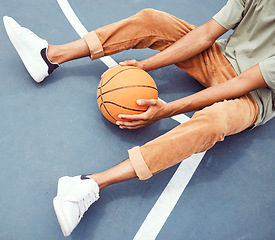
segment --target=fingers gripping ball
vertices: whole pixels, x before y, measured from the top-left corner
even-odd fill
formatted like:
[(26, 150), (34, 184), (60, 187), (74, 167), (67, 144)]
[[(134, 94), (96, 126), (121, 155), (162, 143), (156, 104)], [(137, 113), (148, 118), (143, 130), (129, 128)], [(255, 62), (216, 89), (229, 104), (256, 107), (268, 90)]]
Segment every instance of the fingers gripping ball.
[(146, 111), (148, 107), (146, 106), (140, 106), (135, 102), (139, 99), (158, 99), (158, 92), (157, 87), (154, 81), (150, 75), (142, 69), (131, 66), (118, 66), (118, 67), (111, 69), (103, 75), (98, 87), (97, 94), (97, 100), (99, 108), (102, 113), (107, 119), (113, 123), (116, 123), (117, 120), (122, 121), (118, 116), (120, 114), (125, 114), (127, 115), (138, 114)]

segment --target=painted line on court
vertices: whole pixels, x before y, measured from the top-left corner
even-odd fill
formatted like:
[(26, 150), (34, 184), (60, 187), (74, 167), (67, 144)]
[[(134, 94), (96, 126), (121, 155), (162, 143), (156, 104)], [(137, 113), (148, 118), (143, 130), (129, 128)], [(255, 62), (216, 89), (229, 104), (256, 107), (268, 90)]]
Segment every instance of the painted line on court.
[[(57, 0), (58, 3), (63, 12), (67, 19), (71, 24), (74, 29), (78, 34), (81, 38), (88, 32), (74, 12), (67, 0)], [(111, 57), (107, 56), (100, 59), (108, 68), (118, 65), (117, 64)]]
[[(133, 240), (152, 240), (156, 238), (176, 204), (192, 177), (194, 173), (202, 159), (205, 153), (196, 154), (182, 161), (162, 193), (149, 213), (136, 234)], [(81, 38), (88, 32), (74, 12), (67, 0), (57, 0), (58, 3), (64, 14), (75, 30)], [(99, 59), (108, 67), (116, 66), (118, 64), (109, 56)], [(183, 123), (189, 120), (190, 118), (183, 114), (175, 116), (171, 118), (180, 123)]]

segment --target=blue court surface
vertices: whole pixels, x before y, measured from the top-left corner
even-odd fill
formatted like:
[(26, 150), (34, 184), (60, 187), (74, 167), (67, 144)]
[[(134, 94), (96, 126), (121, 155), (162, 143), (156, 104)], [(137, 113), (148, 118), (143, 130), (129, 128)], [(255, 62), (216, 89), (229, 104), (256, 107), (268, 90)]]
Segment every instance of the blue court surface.
[[(111, 167), (128, 157), (127, 150), (137, 145), (141, 145), (178, 125), (177, 121), (170, 119), (162, 120), (146, 128), (137, 130), (122, 130), (105, 120), (99, 111), (96, 100), (96, 92), (101, 74), (108, 68), (99, 60), (92, 62), (87, 58), (73, 61), (63, 65), (41, 84), (35, 83), (28, 74), (9, 40), (1, 22), (0, 27), (0, 68), (1, 72), (0, 85), (0, 156), (1, 160), (0, 177), (1, 196), (0, 201), (0, 239), (7, 240), (48, 240), (64, 239), (53, 209), (52, 200), (56, 194), (57, 182), (60, 177), (66, 175), (72, 176), (99, 172)], [(164, 240), (205, 240), (270, 240), (275, 239), (275, 137), (275, 118), (265, 125), (227, 138), (207, 151), (186, 188), (155, 239)], [(120, 240), (133, 239), (150, 211), (179, 166), (175, 166), (145, 181), (133, 180), (110, 187), (102, 191), (100, 200), (91, 206), (77, 227), (67, 239)], [(226, 2), (225, 0), (180, 0), (169, 1), (155, 0), (113, 1), (109, 0), (97, 1), (69, 0), (70, 5), (82, 23), (89, 31), (99, 27), (127, 17), (144, 8), (153, 8), (165, 11), (196, 25), (200, 25), (210, 19)], [(52, 44), (60, 44), (69, 42), (79, 38), (55, 0), (30, 0), (26, 1), (10, 0), (0, 2), (0, 12), (1, 18), (6, 15), (11, 16), (22, 25), (27, 27)], [(158, 85), (160, 99), (168, 102), (201, 90), (202, 86), (184, 72), (173, 66), (149, 72)], [(131, 50), (111, 56), (117, 62), (134, 58), (141, 60), (155, 53), (151, 50)], [(148, 234), (141, 239), (151, 239)], [(153, 223), (149, 228), (155, 228)]]

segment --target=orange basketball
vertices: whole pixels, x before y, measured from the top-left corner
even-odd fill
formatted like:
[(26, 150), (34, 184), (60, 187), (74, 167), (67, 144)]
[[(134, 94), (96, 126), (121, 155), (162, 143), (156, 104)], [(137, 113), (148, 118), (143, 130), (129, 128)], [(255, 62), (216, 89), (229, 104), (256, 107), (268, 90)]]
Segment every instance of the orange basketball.
[(139, 99), (158, 99), (158, 92), (157, 87), (154, 81), (150, 75), (143, 70), (136, 67), (130, 66), (119, 66), (109, 70), (102, 78), (99, 84), (97, 92), (97, 100), (99, 108), (103, 115), (110, 121), (115, 124), (117, 120), (123, 121), (117, 117), (120, 114), (128, 114), (126, 115), (138, 114), (146, 111), (148, 107), (144, 106), (140, 106), (135, 102)]

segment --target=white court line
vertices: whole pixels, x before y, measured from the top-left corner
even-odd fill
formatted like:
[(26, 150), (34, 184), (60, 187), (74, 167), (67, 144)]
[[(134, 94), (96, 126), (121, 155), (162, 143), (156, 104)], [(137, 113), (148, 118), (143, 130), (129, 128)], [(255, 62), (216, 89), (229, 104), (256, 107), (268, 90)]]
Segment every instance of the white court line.
[[(74, 12), (67, 0), (57, 0), (57, 1), (63, 12), (66, 17), (71, 24), (72, 26), (81, 38), (88, 32)], [(109, 68), (117, 65), (117, 64), (111, 57), (108, 56), (101, 58), (101, 60)]]
[[(196, 154), (181, 162), (181, 163), (162, 193), (149, 213), (141, 226), (135, 236), (133, 240), (152, 240), (156, 238), (176, 204), (186, 187), (193, 175), (195, 171), (202, 159), (205, 153)], [(88, 32), (76, 15), (67, 0), (57, 0), (58, 3), (64, 14), (73, 27), (80, 37), (82, 37)], [(108, 67), (112, 67), (118, 64), (109, 56), (108, 57), (99, 58)], [(181, 114), (171, 118), (180, 123), (187, 122), (190, 118), (183, 114)]]

